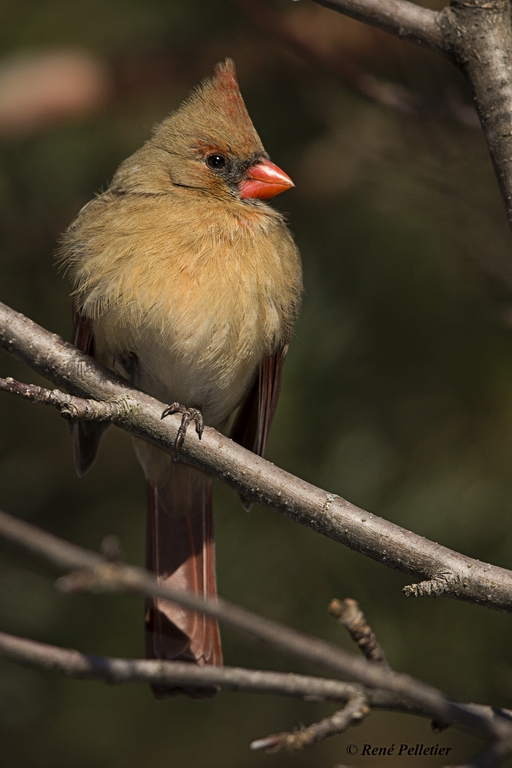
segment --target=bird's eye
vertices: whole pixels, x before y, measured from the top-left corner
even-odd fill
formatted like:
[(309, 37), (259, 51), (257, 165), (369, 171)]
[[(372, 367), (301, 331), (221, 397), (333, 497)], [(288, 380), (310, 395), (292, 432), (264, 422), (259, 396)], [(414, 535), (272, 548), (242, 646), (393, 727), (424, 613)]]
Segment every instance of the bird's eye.
[(224, 156), (220, 154), (215, 153), (207, 156), (205, 161), (208, 167), (213, 170), (222, 170), (226, 165), (227, 160)]

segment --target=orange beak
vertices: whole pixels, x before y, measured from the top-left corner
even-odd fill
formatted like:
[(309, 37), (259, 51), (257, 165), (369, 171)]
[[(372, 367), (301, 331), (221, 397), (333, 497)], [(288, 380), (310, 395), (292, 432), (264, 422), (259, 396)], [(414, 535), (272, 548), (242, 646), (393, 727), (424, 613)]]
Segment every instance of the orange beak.
[(267, 200), (280, 193), (294, 187), (293, 180), (277, 166), (268, 160), (264, 159), (248, 169), (243, 180), (238, 186), (241, 199), (252, 198)]

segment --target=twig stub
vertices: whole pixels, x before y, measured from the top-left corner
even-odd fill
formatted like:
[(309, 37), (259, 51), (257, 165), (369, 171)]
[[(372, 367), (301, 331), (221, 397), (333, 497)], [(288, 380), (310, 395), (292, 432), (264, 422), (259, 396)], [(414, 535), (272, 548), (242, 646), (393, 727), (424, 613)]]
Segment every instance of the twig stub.
[(378, 642), (375, 635), (368, 624), (357, 602), (351, 598), (346, 598), (341, 601), (335, 598), (330, 603), (328, 607), (328, 612), (340, 623), (346, 628), (352, 639), (356, 643), (363, 654), (369, 660), (377, 663), (386, 664), (385, 654), (384, 651)]
[(365, 694), (362, 692), (348, 701), (344, 708), (325, 718), (307, 727), (301, 727), (291, 732), (284, 732), (253, 741), (249, 747), (253, 750), (260, 751), (275, 752), (283, 750), (290, 752), (298, 751), (324, 740), (330, 736), (344, 732), (352, 725), (357, 725), (371, 712)]

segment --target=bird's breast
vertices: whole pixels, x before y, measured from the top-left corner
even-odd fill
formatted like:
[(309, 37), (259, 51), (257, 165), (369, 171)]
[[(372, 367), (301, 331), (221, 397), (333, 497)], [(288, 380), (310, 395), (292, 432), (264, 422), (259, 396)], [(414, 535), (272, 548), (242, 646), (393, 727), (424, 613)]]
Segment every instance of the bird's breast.
[(199, 216), (178, 217), (163, 209), (159, 221), (148, 229), (146, 220), (123, 231), (118, 220), (118, 248), (111, 248), (108, 267), (85, 297), (84, 309), (93, 319), (98, 357), (113, 368), (116, 359), (131, 352), (138, 358), (138, 386), (165, 401), (176, 401), (203, 409), (206, 422), (213, 426), (222, 425), (246, 393), (263, 357), (273, 352), (288, 336), (300, 293), (300, 271), (296, 249), (286, 227), (278, 215), (261, 215), (258, 209), (233, 211), (204, 207)]

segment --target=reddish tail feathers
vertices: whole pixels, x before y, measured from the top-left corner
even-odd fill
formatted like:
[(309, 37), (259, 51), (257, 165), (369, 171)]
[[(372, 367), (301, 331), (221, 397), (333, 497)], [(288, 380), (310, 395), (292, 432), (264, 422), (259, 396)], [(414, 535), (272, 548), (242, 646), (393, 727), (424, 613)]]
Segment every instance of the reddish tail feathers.
[[(166, 457), (169, 462), (164, 481), (148, 481), (148, 497), (147, 568), (156, 574), (160, 583), (174, 588), (188, 590), (202, 597), (216, 597), (216, 591), (211, 488), (211, 479), (195, 469), (173, 462), (170, 457)], [(194, 662), (200, 664), (222, 665), (222, 655), (217, 622), (201, 614), (187, 610), (160, 598), (155, 598), (147, 601), (145, 622), (146, 656), (152, 658)], [(200, 689), (152, 686), (152, 690), (157, 698), (184, 693), (197, 698), (210, 697), (218, 690), (213, 686)]]

